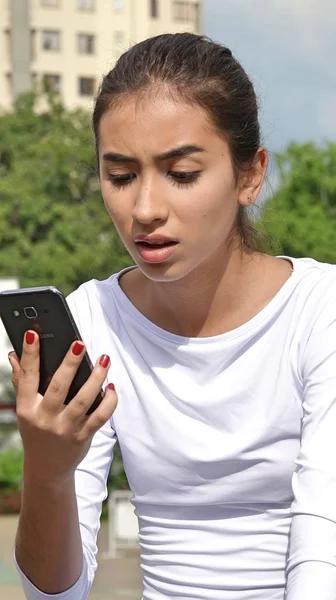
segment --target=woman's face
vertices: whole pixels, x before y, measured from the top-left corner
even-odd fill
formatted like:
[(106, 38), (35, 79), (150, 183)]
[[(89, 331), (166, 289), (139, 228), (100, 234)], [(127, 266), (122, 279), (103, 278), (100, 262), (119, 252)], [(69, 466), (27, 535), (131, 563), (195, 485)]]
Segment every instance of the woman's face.
[(108, 212), (125, 246), (143, 273), (152, 281), (176, 281), (204, 266), (211, 269), (223, 263), (235, 225), (239, 204), (247, 204), (251, 189), (236, 180), (227, 142), (218, 134), (201, 108), (175, 101), (170, 97), (162, 95), (149, 96), (131, 99), (106, 113), (100, 123), (99, 138), (99, 158), (102, 195)]

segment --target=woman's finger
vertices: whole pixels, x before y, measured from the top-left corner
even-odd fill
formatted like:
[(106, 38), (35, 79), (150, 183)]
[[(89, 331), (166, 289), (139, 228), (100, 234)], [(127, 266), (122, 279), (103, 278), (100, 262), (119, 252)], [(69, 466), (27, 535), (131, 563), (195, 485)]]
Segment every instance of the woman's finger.
[(40, 350), (39, 337), (34, 331), (28, 330), (25, 334), (23, 344), (23, 349), (20, 364), (20, 370), (18, 382), (18, 386), (17, 407), (19, 408), (27, 403), (31, 404), (32, 399), (36, 399), (38, 392), (40, 375), (39, 374), (40, 361), (39, 350)]
[(13, 386), (16, 394), (18, 393), (18, 384), (20, 373), (20, 361), (18, 357), (14, 351), (13, 351), (8, 354), (8, 359), (12, 369), (12, 375), (11, 377)]
[(43, 398), (41, 405), (45, 411), (51, 414), (58, 414), (64, 410), (64, 403), (72, 383), (76, 375), (78, 369), (85, 355), (85, 344), (81, 341), (74, 341), (66, 354), (61, 364), (53, 375)]
[(72, 422), (77, 422), (81, 423), (86, 417), (87, 412), (100, 392), (107, 376), (107, 373), (110, 366), (110, 358), (106, 355), (102, 355), (97, 361), (95, 366), (89, 378), (82, 387), (73, 399), (69, 402), (64, 410), (64, 418), (68, 419)]
[(18, 356), (14, 350), (8, 353), (8, 359), (11, 361), (9, 362), (13, 361), (19, 364), (20, 364), (20, 360)]
[(105, 395), (102, 402), (98, 407), (86, 420), (77, 436), (84, 441), (92, 438), (95, 433), (110, 419), (116, 408), (118, 401), (114, 386), (111, 382), (105, 390)]

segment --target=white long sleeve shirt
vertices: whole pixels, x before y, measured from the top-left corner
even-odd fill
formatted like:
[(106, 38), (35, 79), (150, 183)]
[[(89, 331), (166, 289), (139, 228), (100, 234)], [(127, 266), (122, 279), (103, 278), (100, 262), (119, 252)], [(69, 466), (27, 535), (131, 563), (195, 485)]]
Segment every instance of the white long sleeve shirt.
[(48, 595), (38, 591), (19, 569), (26, 596), (29, 600), (85, 600), (88, 596), (96, 567), (96, 540), (102, 501), (106, 496), (106, 483), (116, 438), (120, 445), (138, 519), (144, 585), (143, 600), (282, 600), (336, 600), (336, 267), (307, 259), (293, 259), (294, 273), (272, 301), (251, 320), (230, 332), (207, 338), (186, 338), (164, 331), (142, 315), (121, 290), (118, 273), (104, 281), (91, 280), (69, 296), (69, 303), (93, 362), (103, 353), (111, 354), (109, 381), (115, 382), (119, 403), (112, 419), (96, 434), (88, 454), (76, 471), (76, 486), (84, 559), (83, 573), (72, 588), (61, 594)]

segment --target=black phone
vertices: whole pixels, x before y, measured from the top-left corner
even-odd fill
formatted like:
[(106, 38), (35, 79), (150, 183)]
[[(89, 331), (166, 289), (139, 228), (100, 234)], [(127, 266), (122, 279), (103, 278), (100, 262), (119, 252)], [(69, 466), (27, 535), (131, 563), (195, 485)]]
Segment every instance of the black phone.
[[(26, 330), (34, 330), (40, 336), (40, 376), (39, 393), (44, 395), (53, 376), (63, 360), (71, 344), (76, 340), (82, 340), (63, 293), (57, 288), (53, 286), (40, 287), (12, 290), (0, 292), (0, 316), (8, 336), (17, 355), (21, 358), (23, 340)], [(79, 367), (64, 403), (68, 404), (74, 397), (90, 376), (92, 369), (92, 364), (86, 352)], [(102, 390), (96, 398), (86, 414), (91, 414), (99, 405), (103, 398)]]

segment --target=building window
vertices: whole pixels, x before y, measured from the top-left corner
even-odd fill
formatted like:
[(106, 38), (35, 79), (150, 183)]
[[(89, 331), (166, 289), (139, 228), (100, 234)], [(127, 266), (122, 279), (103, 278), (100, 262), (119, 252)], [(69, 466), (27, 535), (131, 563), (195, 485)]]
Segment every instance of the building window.
[(91, 77), (80, 77), (79, 80), (79, 95), (82, 96), (93, 96), (95, 91), (95, 79)]
[(113, 10), (116, 11), (122, 11), (124, 8), (124, 0), (113, 0)]
[(77, 49), (80, 54), (94, 54), (95, 50), (95, 36), (91, 34), (78, 34), (77, 37)]
[(173, 1), (173, 17), (175, 21), (186, 22), (190, 22), (195, 20), (197, 4), (196, 6), (193, 2), (183, 1)]
[(59, 51), (60, 49), (60, 32), (56, 30), (43, 30), (42, 33), (42, 49), (48, 51)]
[(158, 18), (159, 16), (159, 11), (158, 0), (150, 0), (150, 12), (151, 18)]
[(85, 11), (93, 11), (95, 7), (95, 0), (76, 0), (76, 5), (78, 10)]
[(59, 8), (60, 6), (60, 0), (41, 0), (41, 4), (43, 7), (54, 8)]
[(56, 74), (44, 74), (42, 80), (43, 84), (43, 88), (46, 92), (47, 91), (51, 90), (56, 92), (60, 92), (61, 84), (61, 79), (60, 75)]

